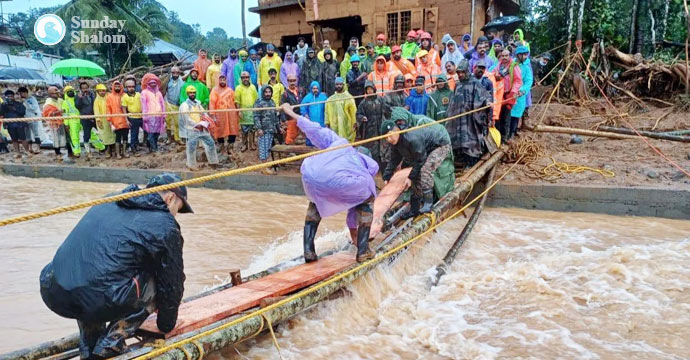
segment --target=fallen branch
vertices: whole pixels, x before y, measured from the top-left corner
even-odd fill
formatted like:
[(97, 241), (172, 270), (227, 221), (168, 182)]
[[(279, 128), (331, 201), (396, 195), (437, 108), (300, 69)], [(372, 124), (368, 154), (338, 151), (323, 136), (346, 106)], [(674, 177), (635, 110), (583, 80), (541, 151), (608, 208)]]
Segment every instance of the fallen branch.
[(531, 130), (537, 132), (562, 133), (564, 134), (579, 135), (597, 137), (603, 137), (613, 139), (625, 140), (630, 139), (634, 139), (639, 138), (636, 136), (626, 135), (600, 131), (566, 127), (555, 126), (539, 125), (535, 125)]
[[(639, 130), (636, 132), (641, 135), (649, 138), (665, 140), (683, 142), (690, 142), (690, 136), (671, 135), (655, 132)], [(600, 126), (599, 130), (612, 133), (630, 135), (636, 135), (635, 131), (631, 129), (605, 126)]]

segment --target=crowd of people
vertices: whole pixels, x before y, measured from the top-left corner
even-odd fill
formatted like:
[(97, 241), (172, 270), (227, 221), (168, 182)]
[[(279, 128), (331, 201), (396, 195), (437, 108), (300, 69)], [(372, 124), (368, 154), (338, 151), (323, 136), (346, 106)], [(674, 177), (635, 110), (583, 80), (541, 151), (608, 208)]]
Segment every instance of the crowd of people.
[[(296, 120), (276, 110), (283, 103), (299, 106), (299, 113), (314, 122), (330, 128), (350, 142), (380, 135), (381, 123), (390, 118), (393, 107), (403, 107), (414, 115), (422, 115), (434, 120), (457, 116), (444, 124), (451, 138), (455, 159), (472, 166), (488, 148), (484, 144), (488, 128), (495, 126), (500, 130), (503, 142), (509, 142), (517, 134), (519, 122), (531, 104), (530, 89), (534, 82), (533, 63), (530, 59), (530, 47), (520, 29), (500, 40), (492, 30), (472, 44), (470, 34), (465, 34), (458, 43), (447, 33), (440, 44), (433, 43), (431, 34), (420, 29), (408, 32), (405, 43), (388, 46), (385, 34), (378, 34), (375, 43), (361, 44), (356, 37), (351, 38), (345, 52), (340, 56), (325, 39), (319, 49), (307, 45), (301, 37), (295, 49), (289, 49), (281, 57), (273, 44), (257, 49), (229, 49), (226, 59), (201, 49), (192, 69), (186, 73), (174, 66), (164, 84), (156, 75), (149, 73), (138, 79), (130, 75), (122, 82), (98, 83), (93, 91), (87, 81), (80, 81), (76, 90), (73, 86), (47, 88), (48, 97), (42, 110), (26, 88), (5, 92), (5, 101), (0, 107), (0, 116), (6, 118), (63, 116), (64, 120), (50, 120), (44, 122), (53, 144), (57, 161), (71, 162), (84, 151), (86, 159), (91, 159), (94, 153), (101, 153), (107, 159), (120, 159), (170, 149), (159, 145), (163, 133), (167, 144), (185, 145), (188, 169), (197, 170), (196, 153), (199, 141), (203, 145), (210, 167), (218, 166), (218, 152), (232, 156), (237, 151), (258, 150), (258, 161), (267, 162), (273, 144), (311, 144), (298, 129)], [(20, 144), (28, 155), (38, 153), (29, 143), (41, 144), (37, 135), (42, 121), (5, 123), (18, 158), (21, 154)], [(390, 156), (389, 146), (380, 140), (366, 145), (383, 170)], [(542, 56), (536, 64), (537, 76), (547, 67), (550, 56)], [(464, 116), (469, 111), (483, 107), (487, 108)], [(79, 115), (94, 115), (90, 119)]]

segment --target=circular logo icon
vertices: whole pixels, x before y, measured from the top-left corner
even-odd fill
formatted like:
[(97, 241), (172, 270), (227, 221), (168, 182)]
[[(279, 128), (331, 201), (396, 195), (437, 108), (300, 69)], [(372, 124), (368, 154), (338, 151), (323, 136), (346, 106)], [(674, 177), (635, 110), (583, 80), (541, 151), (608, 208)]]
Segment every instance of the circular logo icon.
[(46, 14), (39, 17), (36, 21), (34, 27), (34, 34), (37, 40), (42, 44), (51, 46), (59, 43), (64, 37), (66, 33), (66, 26), (63, 20), (58, 16), (54, 14)]

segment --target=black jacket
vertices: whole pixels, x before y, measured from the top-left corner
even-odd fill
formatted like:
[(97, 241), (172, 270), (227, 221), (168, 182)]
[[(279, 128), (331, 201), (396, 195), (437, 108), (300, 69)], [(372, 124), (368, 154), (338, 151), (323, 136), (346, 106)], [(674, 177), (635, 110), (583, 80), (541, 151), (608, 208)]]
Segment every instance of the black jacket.
[(404, 160), (412, 165), (412, 169), (408, 178), (413, 181), (419, 180), (422, 168), (429, 154), (434, 150), (439, 147), (450, 144), (448, 137), (444, 135), (444, 132), (439, 131), (431, 126), (400, 134), (398, 143), (392, 146), (391, 155), (391, 159), (386, 168), (383, 174), (383, 180), (387, 181), (390, 180), (395, 170), (402, 160)]
[[(11, 100), (13, 101), (6, 101), (0, 105), (0, 117), (9, 118), (23, 118), (25, 115), (26, 109), (22, 103), (17, 101)], [(4, 126), (8, 129), (15, 128), (22, 128), (26, 127), (28, 123), (24, 122), (6, 122)]]
[[(155, 300), (158, 311), (157, 326), (163, 333), (172, 330), (176, 324), (179, 306), (183, 295), (185, 279), (182, 254), (183, 240), (179, 225), (160, 196), (156, 193), (92, 207), (75, 227), (57, 251), (52, 261), (41, 272), (41, 292), (45, 302), (52, 310), (62, 316), (89, 322), (101, 322), (117, 320), (138, 310), (132, 308), (138, 297), (136, 280), (142, 285), (148, 279), (154, 278), (156, 291)], [(135, 185), (131, 185), (122, 192), (130, 192), (140, 189)]]
[[(89, 90), (86, 95), (80, 97), (78, 93), (75, 97), (75, 106), (79, 111), (81, 115), (94, 115), (94, 108), (95, 94)], [(92, 121), (95, 119), (87, 119)]]

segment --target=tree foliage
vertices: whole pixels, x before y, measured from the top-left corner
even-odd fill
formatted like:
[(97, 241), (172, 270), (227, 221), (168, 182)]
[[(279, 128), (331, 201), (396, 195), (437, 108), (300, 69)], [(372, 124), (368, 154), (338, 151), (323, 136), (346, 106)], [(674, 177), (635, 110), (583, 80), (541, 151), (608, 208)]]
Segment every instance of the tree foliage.
[[(155, 38), (163, 39), (194, 53), (200, 48), (207, 48), (210, 54), (216, 52), (225, 56), (229, 47), (239, 47), (243, 39), (228, 37), (223, 28), (215, 28), (205, 36), (201, 33), (199, 24), (190, 25), (183, 22), (176, 11), (170, 11), (155, 0), (71, 0), (66, 5), (41, 8), (33, 8), (28, 11), (10, 15), (9, 22), (20, 30), (26, 40), (29, 49), (66, 57), (74, 57), (87, 58), (102, 65), (111, 76), (119, 73), (122, 68), (131, 68), (143, 65), (150, 65), (150, 61), (141, 51), (148, 45), (152, 44)], [(82, 19), (102, 19), (105, 15), (111, 19), (127, 21), (123, 31), (127, 39), (126, 44), (72, 44), (70, 38), (70, 23), (72, 16), (78, 16)], [(65, 20), (68, 32), (62, 42), (54, 46), (45, 46), (38, 42), (33, 35), (33, 26), (38, 17), (47, 13), (56, 13)], [(79, 29), (87, 34), (96, 34), (99, 29)], [(100, 29), (106, 33), (115, 34), (116, 30)]]
[[(636, 0), (587, 0), (583, 20), (583, 38), (584, 46), (590, 46), (602, 38), (606, 46), (611, 45), (626, 51), (637, 40), (639, 51), (646, 56), (651, 56), (661, 49), (662, 40), (679, 43), (684, 43), (687, 33), (685, 23), (682, 0), (669, 0), (666, 30), (662, 20), (664, 16), (666, 0), (637, 0), (640, 9), (633, 15), (633, 6)], [(548, 50), (566, 42), (569, 0), (529, 0), (524, 14), (526, 35), (532, 46), (533, 50), (538, 52)], [(651, 10), (654, 17), (654, 27), (657, 44), (652, 44), (652, 20), (649, 15)], [(631, 34), (631, 24), (634, 16), (636, 16), (636, 32)], [(574, 0), (573, 4), (576, 14), (581, 0)], [(679, 48), (665, 50), (678, 53), (683, 51)]]

